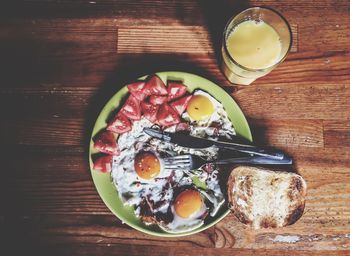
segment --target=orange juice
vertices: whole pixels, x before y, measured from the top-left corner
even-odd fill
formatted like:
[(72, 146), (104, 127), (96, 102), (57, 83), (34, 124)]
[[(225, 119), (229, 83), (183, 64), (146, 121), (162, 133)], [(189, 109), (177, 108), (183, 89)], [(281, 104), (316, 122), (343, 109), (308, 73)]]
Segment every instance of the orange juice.
[(229, 21), (225, 28), (222, 49), (222, 70), (227, 79), (232, 83), (243, 85), (249, 85), (258, 78), (264, 76), (274, 69), (279, 64), (284, 60), (290, 50), (292, 39), (291, 31), (288, 23), (280, 14), (268, 8), (256, 7), (252, 7), (238, 14)]
[(281, 54), (281, 50), (282, 48), (279, 35), (270, 25), (262, 21), (247, 20), (237, 25), (228, 37), (227, 42), (228, 50), (230, 54), (237, 63), (249, 69), (265, 69), (277, 63)]

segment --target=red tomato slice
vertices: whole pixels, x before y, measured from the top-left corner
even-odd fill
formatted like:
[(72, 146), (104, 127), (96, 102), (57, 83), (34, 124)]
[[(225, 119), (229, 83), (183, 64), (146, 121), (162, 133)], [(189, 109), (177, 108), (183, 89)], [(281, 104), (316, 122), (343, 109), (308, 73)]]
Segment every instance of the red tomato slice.
[(150, 103), (145, 102), (141, 102), (141, 108), (145, 118), (146, 118), (153, 123), (156, 123), (157, 119), (157, 114), (159, 107), (159, 105), (154, 105)]
[(120, 111), (122, 113), (127, 117), (132, 120), (140, 120), (141, 118), (141, 111), (139, 101), (132, 95), (130, 95), (127, 100), (126, 102)]
[(160, 125), (165, 127), (170, 126), (176, 124), (180, 122), (180, 118), (177, 112), (171, 107), (166, 103), (165, 103), (160, 106), (160, 107), (157, 114), (157, 120)]
[(165, 95), (166, 96), (156, 95), (151, 95), (149, 99), (150, 103), (156, 105), (160, 105), (166, 102), (167, 102), (167, 96)]
[(143, 93), (147, 95), (165, 95), (167, 94), (167, 90), (165, 85), (161, 79), (156, 75), (152, 75), (147, 79), (146, 84), (143, 90)]
[(143, 91), (143, 90), (145, 86), (145, 81), (137, 81), (137, 82), (130, 84), (127, 85), (128, 89), (129, 92), (140, 101), (141, 101), (147, 96)]
[(123, 113), (119, 112), (111, 121), (108, 125), (107, 128), (107, 130), (120, 134), (124, 133), (131, 130), (131, 124), (129, 120)]
[(110, 131), (103, 131), (96, 135), (96, 136), (94, 139), (94, 148), (104, 153), (114, 155), (119, 155), (120, 153), (120, 151), (117, 144), (115, 135)]
[(99, 171), (103, 172), (101, 173), (106, 173), (111, 171), (112, 167), (112, 155), (104, 155), (106, 156), (102, 156), (96, 159), (93, 164), (93, 169)]
[(185, 110), (187, 107), (190, 100), (192, 96), (193, 95), (187, 95), (170, 103), (170, 106), (175, 110), (176, 110), (179, 115), (183, 115), (182, 114)]
[(168, 101), (170, 101), (180, 97), (184, 95), (187, 91), (187, 86), (179, 82), (168, 82), (167, 90), (168, 94)]

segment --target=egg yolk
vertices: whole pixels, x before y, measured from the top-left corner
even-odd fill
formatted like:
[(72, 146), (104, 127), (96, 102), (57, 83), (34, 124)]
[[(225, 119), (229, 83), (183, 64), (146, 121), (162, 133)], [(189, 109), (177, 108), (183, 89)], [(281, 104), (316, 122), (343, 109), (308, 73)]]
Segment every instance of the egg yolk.
[(183, 218), (187, 218), (199, 211), (201, 209), (203, 202), (202, 203), (202, 198), (199, 192), (195, 190), (189, 189), (182, 192), (176, 197), (174, 205), (175, 211), (179, 216)]
[(189, 103), (187, 107), (187, 111), (190, 117), (196, 121), (206, 120), (207, 119), (212, 115), (214, 111), (214, 107), (212, 103), (208, 97), (201, 95), (194, 95), (189, 102)]
[(153, 153), (147, 152), (142, 152), (137, 155), (134, 162), (134, 167), (137, 174), (140, 177), (147, 180), (151, 179), (157, 176), (160, 172), (160, 164), (159, 160)]

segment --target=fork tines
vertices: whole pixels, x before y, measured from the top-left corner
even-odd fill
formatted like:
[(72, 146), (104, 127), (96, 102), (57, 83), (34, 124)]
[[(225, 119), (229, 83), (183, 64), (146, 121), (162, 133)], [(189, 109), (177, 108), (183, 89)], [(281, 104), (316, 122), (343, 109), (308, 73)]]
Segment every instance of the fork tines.
[(165, 158), (163, 159), (165, 167), (164, 165), (165, 170), (166, 169), (170, 169), (175, 170), (184, 169), (182, 170), (190, 169), (192, 164), (191, 163), (191, 156), (189, 155), (180, 155), (178, 156), (171, 157)]

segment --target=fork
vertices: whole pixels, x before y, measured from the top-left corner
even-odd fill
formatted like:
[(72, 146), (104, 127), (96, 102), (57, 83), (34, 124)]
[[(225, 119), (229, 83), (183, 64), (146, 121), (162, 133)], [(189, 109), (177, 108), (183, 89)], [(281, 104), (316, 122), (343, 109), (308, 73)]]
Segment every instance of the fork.
[(255, 164), (276, 165), (288, 165), (292, 164), (292, 160), (289, 156), (284, 156), (283, 159), (277, 159), (261, 156), (253, 156), (236, 158), (232, 158), (224, 159), (220, 160), (208, 161), (201, 157), (196, 155), (186, 154), (171, 157), (163, 158), (164, 164), (164, 168), (169, 170), (192, 170), (197, 169), (201, 167), (205, 164), (211, 163), (219, 165), (224, 164)]

